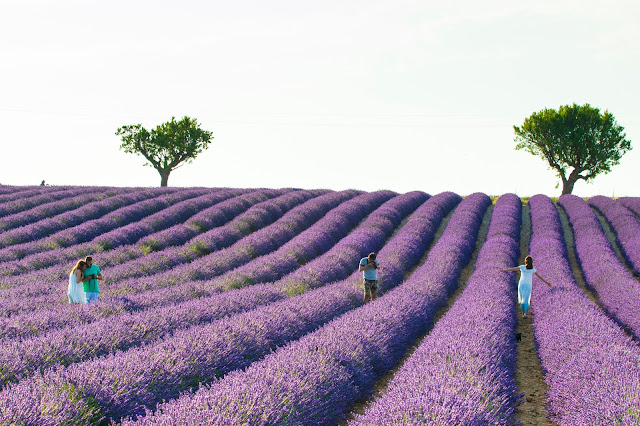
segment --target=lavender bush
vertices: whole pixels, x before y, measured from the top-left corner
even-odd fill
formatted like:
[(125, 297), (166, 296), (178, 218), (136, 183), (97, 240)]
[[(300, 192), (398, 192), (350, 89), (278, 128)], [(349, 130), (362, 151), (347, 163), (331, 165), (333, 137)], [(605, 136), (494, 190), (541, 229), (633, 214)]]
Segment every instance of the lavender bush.
[(621, 203), (626, 207), (632, 211), (636, 216), (640, 217), (640, 197), (622, 197), (617, 200)]
[(413, 273), (408, 281), (375, 301), (349, 312), (330, 322), (314, 332), (278, 350), (261, 361), (255, 362), (243, 371), (234, 371), (221, 380), (201, 389), (193, 395), (186, 395), (174, 401), (160, 405), (157, 411), (139, 420), (140, 424), (336, 424), (355, 401), (369, 392), (376, 380), (397, 362), (411, 342), (431, 325), (435, 313), (455, 287), (461, 270), (472, 254), (483, 214), (491, 202), (485, 194), (472, 194), (462, 201), (451, 218), (443, 235), (430, 252), (426, 262)]
[[(153, 197), (154, 193), (149, 191), (136, 191), (132, 193), (127, 193), (84, 205), (74, 210), (50, 217), (37, 222), (25, 225), (0, 234), (0, 240), (2, 247), (28, 242), (36, 242), (36, 240), (46, 237), (53, 233), (78, 225), (90, 220), (96, 219), (117, 209), (122, 208), (133, 203), (146, 200)], [(6, 262), (2, 262), (0, 267), (6, 266)], [(78, 197), (84, 199), (86, 195)], [(20, 213), (15, 216), (20, 217)], [(15, 217), (13, 215), (6, 218)]]
[(580, 290), (572, 273), (569, 263), (558, 213), (552, 201), (544, 195), (536, 195), (529, 200), (532, 223), (532, 233), (530, 249), (536, 268), (554, 286), (551, 290), (544, 285), (534, 285), (533, 301), (531, 310), (534, 332), (548, 389), (547, 398), (547, 408), (553, 421), (565, 425), (586, 425), (637, 424), (640, 420), (640, 348)]
[(574, 195), (567, 194), (559, 198), (558, 202), (565, 210), (569, 218), (574, 234), (577, 257), (582, 269), (586, 284), (597, 292), (600, 303), (612, 317), (631, 332), (636, 338), (640, 338), (640, 316), (638, 312), (640, 305), (640, 284), (619, 261), (606, 236), (596, 215), (584, 200)]
[(31, 190), (19, 191), (0, 197), (0, 217), (3, 217), (21, 212), (43, 204), (56, 201), (68, 197), (68, 193), (74, 191), (74, 188), (68, 187), (56, 187), (54, 188), (46, 188)]
[[(31, 272), (40, 275), (36, 270), (48, 269), (42, 272), (49, 276), (54, 273), (58, 279), (63, 279), (67, 269), (73, 265), (73, 260), (88, 254), (100, 253), (101, 265), (105, 266), (118, 265), (126, 261), (142, 257), (151, 250), (145, 248), (146, 238), (153, 237), (163, 238), (164, 234), (173, 235), (174, 228), (181, 227), (179, 233), (187, 238), (182, 241), (176, 241), (176, 245), (182, 244), (201, 233), (223, 225), (232, 220), (255, 204), (291, 192), (286, 190), (256, 190), (258, 191), (244, 192), (233, 198), (235, 191), (221, 191), (216, 193), (216, 197), (225, 200), (211, 207), (201, 211), (181, 224), (154, 233), (145, 237), (137, 244), (121, 246), (106, 252), (95, 240), (69, 247), (56, 249), (34, 254), (17, 261), (0, 263), (0, 270), (5, 269), (5, 274), (19, 275)], [(27, 279), (33, 282), (33, 276)]]
[[(159, 402), (163, 398), (177, 395), (180, 390), (191, 387), (200, 381), (210, 379), (231, 368), (240, 368), (270, 350), (269, 348), (311, 330), (332, 317), (348, 309), (362, 297), (356, 286), (351, 285), (350, 294), (342, 295), (343, 291), (310, 292), (302, 304), (299, 299), (285, 302), (203, 326), (179, 332), (153, 346), (148, 346), (87, 363), (77, 364), (65, 369), (52, 371), (16, 385), (15, 389), (26, 386), (33, 386), (46, 391), (48, 386), (43, 383), (60, 374), (64, 376), (68, 373), (76, 376), (73, 386), (75, 390), (85, 389), (88, 393), (78, 401), (75, 408), (58, 413), (37, 413), (37, 404), (31, 409), (32, 421), (45, 422), (94, 421), (105, 415), (115, 418), (140, 411), (144, 405)], [(415, 227), (421, 226), (430, 230), (433, 237), (433, 223), (422, 215), (403, 235), (402, 243), (406, 243), (410, 231), (417, 240), (430, 238)], [(386, 204), (395, 202), (402, 210), (412, 210), (425, 197), (418, 194), (405, 195), (393, 199)], [(384, 227), (387, 237), (405, 216), (399, 212), (385, 208), (385, 214), (391, 214)], [(370, 217), (369, 231), (377, 238), (381, 224), (375, 217)], [(453, 196), (440, 197), (444, 208), (457, 202)], [(101, 412), (95, 412), (90, 406), (87, 412), (86, 400), (99, 402)], [(96, 367), (96, 363), (102, 363), (98, 369), (108, 374), (101, 374), (101, 379), (88, 372)], [(266, 286), (257, 286), (247, 290), (266, 290)], [(225, 356), (234, 346), (236, 353)], [(442, 211), (437, 210), (432, 213), (442, 216)], [(73, 418), (79, 412), (83, 413), (81, 418)], [(93, 393), (99, 388), (104, 389), (98, 394)], [(404, 199), (404, 203), (398, 203), (397, 198)], [(417, 241), (418, 246), (425, 241)]]
[[(283, 243), (312, 224), (327, 212), (341, 203), (355, 196), (358, 192), (348, 191), (327, 194), (311, 200), (297, 207), (293, 207), (314, 194), (310, 191), (296, 191), (257, 205), (249, 210), (267, 212), (271, 216), (262, 216), (265, 222), (273, 221), (276, 217), (283, 216), (277, 222), (251, 234), (258, 235), (259, 239), (253, 239), (256, 244), (262, 242), (263, 248), (257, 245), (251, 248), (256, 254), (269, 250), (272, 246)], [(59, 309), (45, 309), (26, 315), (15, 315), (0, 324), (4, 325), (1, 337), (27, 337), (34, 334), (61, 327), (79, 323), (83, 323), (110, 315), (121, 311), (122, 303), (119, 297), (110, 299), (104, 300), (99, 310), (90, 314), (84, 311), (79, 315), (76, 308), (64, 306)], [(144, 305), (138, 304), (134, 301), (128, 301), (128, 310), (162, 306), (168, 303), (176, 303), (177, 299), (167, 299), (161, 304), (156, 296), (152, 303)], [(239, 254), (246, 253), (246, 248), (250, 247), (248, 239), (241, 239), (239, 246), (241, 250), (236, 250)], [(190, 283), (190, 293), (193, 298), (203, 295), (193, 291), (195, 283)], [(244, 215), (239, 215), (244, 218), (243, 223), (249, 223)], [(282, 216), (289, 208), (291, 210)], [(258, 221), (252, 223), (258, 226)], [(226, 266), (231, 269), (232, 264)], [(145, 298), (143, 293), (141, 299)]]
[[(107, 188), (81, 188), (67, 192), (68, 197), (54, 202), (42, 204), (25, 211), (6, 216), (0, 218), (0, 231), (6, 231), (10, 229), (23, 226), (73, 210), (77, 209), (84, 204), (93, 203), (117, 195), (129, 192), (132, 189), (118, 189), (107, 193)], [(0, 241), (4, 241), (4, 232)]]
[(384, 393), (371, 404), (363, 415), (357, 416), (353, 424), (374, 425), (409, 424), (515, 424), (514, 414), (517, 403), (515, 376), (516, 348), (514, 336), (516, 321), (513, 305), (515, 281), (512, 276), (498, 272), (498, 268), (515, 265), (518, 259), (521, 216), (521, 203), (518, 197), (508, 193), (497, 200), (486, 239), (477, 258), (474, 274), (468, 280), (466, 288), (449, 311), (438, 322), (422, 343), (395, 374)]
[(626, 260), (631, 267), (635, 276), (640, 278), (640, 222), (633, 212), (628, 209), (620, 202), (604, 196), (596, 196), (589, 199), (589, 204), (603, 214), (615, 232), (617, 241)]
[[(311, 195), (311, 193), (297, 191), (293, 193), (285, 192), (280, 201), (285, 202), (282, 206), (274, 200), (271, 208), (265, 208), (267, 203), (261, 203), (251, 208), (243, 214), (239, 215), (226, 225), (212, 230), (212, 234), (209, 239), (214, 243), (219, 245), (230, 244), (253, 230), (255, 226), (259, 227), (270, 223), (282, 214), (281, 208), (288, 209), (298, 204)], [(60, 297), (61, 285), (66, 287), (65, 282), (50, 280), (49, 292), (43, 292), (45, 276), (40, 277), (40, 272), (36, 271), (32, 274), (20, 276), (17, 282), (22, 282), (26, 288), (12, 288), (13, 293), (22, 296), (0, 301), (0, 312), (14, 315), (22, 310), (64, 304)], [(128, 280), (134, 284), (122, 283), (119, 287), (111, 283), (107, 287), (103, 286), (103, 295), (113, 294), (117, 295), (142, 289), (146, 290), (150, 288), (144, 288), (147, 283), (153, 283), (154, 279), (150, 277), (146, 281), (140, 280)], [(269, 197), (264, 194), (258, 194), (254, 197), (249, 194), (242, 197), (257, 200)], [(33, 282), (35, 276), (40, 283), (36, 290), (28, 282)], [(186, 249), (190, 254), (195, 255), (190, 250)], [(216, 235), (221, 238), (210, 238)], [(25, 295), (32, 296), (26, 299)]]
[[(233, 247), (228, 249), (238, 254), (236, 266), (255, 257), (260, 256), (272, 251), (312, 225), (329, 211), (359, 194), (355, 191), (332, 192), (323, 195), (310, 191), (298, 191), (256, 206), (245, 216), (227, 228), (237, 235)], [(151, 253), (139, 261), (124, 263), (110, 270), (110, 279), (106, 283), (119, 281), (127, 278), (163, 272), (196, 259), (198, 255), (216, 250), (220, 251), (230, 244), (222, 239), (216, 240), (215, 245), (201, 245), (200, 240), (211, 236), (200, 236), (187, 244), (198, 249), (180, 248), (169, 253), (165, 252)], [(264, 217), (263, 221), (251, 220), (250, 216), (258, 213)], [(229, 259), (228, 268), (234, 268), (234, 262)], [(240, 232), (243, 224), (247, 231)], [(246, 235), (246, 238), (237, 238)]]
[(57, 186), (53, 187), (48, 187), (29, 185), (18, 186), (8, 185), (4, 185), (0, 184), (0, 190), (2, 190), (0, 197), (0, 202), (4, 202), (13, 200), (12, 196), (19, 198), (20, 197), (24, 197), (42, 194), (48, 190), (58, 191), (56, 190), (70, 189), (67, 187), (61, 187)]
[(20, 192), (29, 191), (33, 190), (34, 187), (30, 186), (16, 186), (4, 185), (0, 184), (0, 202), (5, 202), (5, 201), (4, 197), (7, 195), (11, 196), (10, 195), (14, 193)]
[(0, 250), (0, 261), (16, 260), (27, 255), (44, 251), (59, 247), (66, 247), (93, 239), (97, 236), (103, 236), (108, 232), (123, 226), (133, 226), (132, 222), (136, 222), (147, 216), (157, 212), (177, 202), (204, 194), (206, 190), (193, 189), (193, 190), (178, 191), (121, 208), (99, 219), (86, 222), (71, 228), (65, 229), (35, 243), (29, 243), (13, 245)]

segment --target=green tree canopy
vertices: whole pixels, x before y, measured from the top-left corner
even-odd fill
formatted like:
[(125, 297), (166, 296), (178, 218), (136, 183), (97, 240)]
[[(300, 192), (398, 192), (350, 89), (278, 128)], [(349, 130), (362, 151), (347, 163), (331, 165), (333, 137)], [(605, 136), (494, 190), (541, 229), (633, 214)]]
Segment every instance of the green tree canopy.
[(120, 136), (122, 141), (120, 148), (126, 152), (141, 155), (149, 162), (144, 164), (155, 168), (161, 176), (161, 186), (167, 186), (169, 175), (172, 171), (187, 163), (191, 163), (195, 157), (207, 148), (212, 138), (212, 133), (201, 129), (196, 120), (186, 116), (178, 122), (173, 116), (171, 121), (164, 123), (149, 131), (139, 124), (128, 125), (118, 128), (116, 135)]
[(598, 174), (610, 172), (612, 166), (617, 165), (624, 154), (631, 149), (631, 142), (625, 139), (624, 128), (616, 123), (614, 116), (607, 111), (601, 114), (599, 109), (586, 104), (581, 106), (575, 104), (562, 106), (557, 110), (547, 109), (534, 113), (524, 121), (521, 127), (514, 126), (516, 146), (516, 150), (524, 149), (532, 154), (544, 158), (562, 180), (563, 185), (562, 194), (570, 194), (576, 182), (580, 179), (591, 182)]

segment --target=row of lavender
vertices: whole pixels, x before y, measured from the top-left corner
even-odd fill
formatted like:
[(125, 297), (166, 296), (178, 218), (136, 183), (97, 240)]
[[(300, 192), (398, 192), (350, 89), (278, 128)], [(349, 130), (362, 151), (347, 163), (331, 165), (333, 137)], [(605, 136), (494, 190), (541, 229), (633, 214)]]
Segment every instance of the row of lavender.
[[(4, 203), (12, 200), (16, 198), (24, 198), (45, 192), (48, 188), (40, 186), (37, 187), (33, 186), (12, 186), (4, 185), (0, 184), (0, 203)], [(56, 190), (61, 190), (61, 187), (50, 188)]]
[[(3, 280), (9, 287), (9, 282), (13, 282), (12, 287), (18, 287), (33, 280), (34, 276), (53, 270), (59, 270), (61, 265), (67, 265), (70, 260), (77, 259), (77, 255), (80, 250), (96, 253), (90, 249), (98, 250), (102, 266), (107, 267), (113, 262), (119, 260), (120, 264), (143, 257), (146, 251), (140, 244), (124, 245), (106, 252), (99, 250), (98, 243), (104, 239), (125, 238), (135, 239), (129, 235), (132, 227), (145, 228), (151, 223), (163, 223), (160, 219), (169, 217), (167, 225), (154, 225), (166, 229), (149, 235), (160, 235), (171, 232), (173, 228), (190, 229), (193, 237), (185, 242), (186, 247), (180, 247), (194, 257), (201, 256), (205, 250), (206, 245), (200, 242), (211, 235), (208, 231), (204, 235), (194, 229), (200, 230), (206, 228), (211, 231), (233, 221), (237, 229), (236, 233), (245, 235), (255, 230), (249, 222), (255, 218), (246, 216), (252, 213), (246, 212), (249, 206), (256, 207), (251, 211), (254, 215), (262, 210), (266, 218), (254, 225), (258, 227), (266, 221), (270, 223), (281, 216), (284, 211), (323, 193), (311, 191), (292, 191), (268, 190), (247, 193), (240, 195), (225, 192), (206, 197), (206, 202), (213, 205), (194, 214), (201, 197), (183, 202), (136, 222), (132, 222), (96, 238), (92, 242), (28, 257), (14, 264), (29, 270), (35, 267), (34, 262), (44, 262), (42, 258), (32, 259), (43, 254), (49, 262), (54, 261), (54, 267), (43, 270), (33, 270), (29, 273), (17, 275)], [(58, 274), (52, 273), (50, 279), (55, 280), (64, 279), (62, 270)], [(203, 246), (200, 250), (194, 251), (190, 241), (193, 246), (197, 243)], [(185, 218), (182, 223), (171, 226), (171, 222), (179, 221), (181, 216)], [(245, 216), (238, 217), (243, 211)]]
[(477, 258), (473, 275), (469, 278), (466, 288), (449, 311), (438, 322), (422, 343), (395, 374), (384, 393), (367, 408), (364, 414), (356, 417), (355, 424), (371, 425), (396, 424), (515, 424), (514, 414), (517, 401), (515, 377), (516, 343), (514, 337), (516, 318), (513, 308), (514, 278), (498, 272), (498, 268), (515, 265), (518, 259), (521, 218), (521, 203), (519, 198), (511, 193), (497, 199), (486, 239)]
[(536, 262), (536, 269), (543, 272), (546, 279), (553, 283), (553, 289), (538, 285), (533, 295), (532, 310), (533, 328), (546, 381), (549, 387), (547, 408), (553, 421), (562, 424), (637, 424), (640, 420), (640, 349), (630, 337), (581, 291), (571, 271), (558, 212), (550, 198), (538, 194), (529, 200), (532, 223), (530, 251)]
[[(576, 232), (576, 242), (577, 246), (579, 244), (578, 241), (578, 234), (580, 233)], [(597, 219), (596, 222), (597, 224)], [(566, 206), (565, 207), (566, 209)], [(584, 264), (583, 265), (584, 267)]]
[[(121, 350), (153, 340), (177, 329), (208, 322), (226, 315), (280, 299), (288, 295), (283, 287), (270, 286), (274, 289), (259, 288), (255, 291), (240, 291), (218, 297), (200, 298), (196, 300), (160, 308), (158, 304), (154, 304), (152, 309), (134, 314), (116, 314), (100, 320), (102, 312), (93, 310), (85, 315), (96, 314), (94, 321), (80, 327), (70, 324), (70, 319), (57, 317), (59, 322), (68, 326), (59, 331), (50, 333), (38, 338), (4, 341), (0, 354), (0, 365), (4, 366), (1, 376), (2, 384), (9, 380), (14, 380), (36, 368), (42, 368), (56, 363), (67, 364), (116, 350)], [(334, 245), (334, 249), (343, 250), (357, 244), (369, 249), (375, 249), (398, 224), (402, 218), (427, 196), (421, 193), (410, 193), (396, 197), (377, 210), (353, 233), (346, 240)], [(327, 234), (331, 231), (329, 223), (319, 224), (316, 234)], [(380, 218), (386, 218), (384, 233), (375, 233)], [(340, 192), (326, 195), (339, 199)], [(323, 277), (333, 278), (342, 268), (338, 268), (335, 275), (327, 274)], [(325, 268), (330, 271), (331, 264), (325, 261)], [(327, 239), (328, 244), (332, 243), (331, 239)], [(308, 220), (314, 220), (311, 215)]]
[(640, 316), (637, 312), (640, 308), (640, 284), (618, 259), (595, 214), (586, 202), (581, 198), (574, 195), (564, 195), (558, 199), (558, 205), (562, 206), (567, 213), (574, 234), (576, 253), (587, 285), (596, 291), (600, 305), (619, 323), (630, 331), (636, 338), (640, 339)]
[[(318, 297), (305, 308), (295, 301), (281, 303), (254, 313), (246, 313), (244, 319), (231, 318), (179, 332), (153, 345), (120, 353), (101, 359), (73, 365), (66, 369), (53, 370), (10, 387), (2, 393), (0, 406), (4, 407), (18, 404), (17, 415), (11, 421), (45, 424), (96, 421), (101, 416), (117, 417), (138, 412), (147, 404), (152, 405), (167, 397), (176, 396), (179, 391), (215, 377), (227, 369), (239, 368), (277, 345), (278, 340), (266, 345), (264, 338), (274, 338), (278, 333), (269, 333), (278, 330), (284, 341), (311, 330), (330, 318), (347, 310), (362, 297), (356, 288), (340, 307), (336, 304), (338, 295), (328, 298)], [(352, 245), (366, 243), (371, 250), (379, 247), (408, 213), (424, 200), (424, 194), (412, 193), (394, 198), (382, 207), (380, 213), (370, 215), (362, 226), (361, 232), (352, 234)], [(32, 399), (35, 397), (42, 401), (52, 398), (64, 398), (59, 411), (41, 410), (42, 405)], [(56, 395), (60, 379), (67, 384), (62, 387), (72, 386), (77, 397), (69, 402), (66, 395)], [(278, 318), (301, 322), (299, 330), (294, 332), (292, 323), (287, 327), (276, 324)], [(454, 195), (444, 196), (443, 204), (455, 205)], [(297, 298), (308, 298), (322, 293), (311, 292)], [(283, 292), (275, 283), (272, 290)], [(254, 340), (249, 340), (249, 335), (258, 333)], [(26, 393), (31, 395), (30, 400), (24, 400)], [(98, 377), (93, 371), (102, 371)], [(365, 241), (367, 235), (374, 239)], [(238, 345), (246, 348), (241, 351)]]
[[(207, 241), (212, 248), (230, 245), (251, 233), (253, 229), (260, 228), (273, 222), (291, 208), (310, 198), (313, 194), (302, 191), (286, 192), (278, 197), (271, 198), (278, 193), (260, 191), (255, 193), (245, 194), (218, 204), (218, 208), (208, 209), (193, 217), (194, 222), (210, 224), (211, 231), (199, 235), (201, 241)], [(26, 292), (21, 288), (13, 289), (14, 297), (3, 299), (1, 305), (4, 312), (13, 314), (13, 316), (4, 320), (5, 335), (13, 335), (13, 330), (32, 328), (42, 331), (50, 328), (48, 320), (41, 316), (19, 315), (23, 311), (40, 307), (38, 311), (58, 324), (62, 318), (76, 315), (77, 310), (64, 304), (57, 303), (59, 294), (63, 289), (57, 289), (61, 284), (61, 280), (51, 279), (48, 287), (43, 279), (38, 277), (36, 273), (12, 278), (16, 281), (26, 284), (38, 279), (40, 287), (47, 287), (53, 289), (47, 294), (25, 300), (19, 296)], [(102, 312), (118, 311), (122, 303), (121, 298), (108, 296), (122, 292), (112, 283), (107, 286), (103, 285), (103, 302), (101, 308)], [(198, 257), (190, 249), (177, 248), (193, 254), (192, 260)], [(82, 320), (83, 316), (86, 312), (82, 311), (78, 320)], [(351, 194), (344, 194), (348, 198)], [(192, 224), (187, 221), (186, 226)], [(146, 258), (139, 261), (146, 262)]]
[[(251, 227), (242, 227), (240, 233), (235, 219), (226, 226), (219, 228), (211, 242), (212, 245), (220, 245), (224, 242), (230, 244), (237, 241), (234, 245), (225, 250), (220, 250), (186, 264), (181, 268), (174, 268), (166, 272), (139, 279), (125, 280), (119, 283), (112, 283), (108, 289), (107, 294), (116, 295), (106, 300), (108, 306), (112, 301), (116, 312), (122, 307), (123, 298), (118, 295), (127, 293), (126, 305), (128, 309), (136, 309), (176, 302), (176, 298), (169, 295), (161, 299), (161, 292), (154, 292), (154, 300), (141, 305), (149, 290), (174, 286), (179, 283), (191, 298), (200, 296), (207, 283), (195, 286), (193, 280), (202, 279), (220, 274), (257, 255), (262, 255), (278, 246), (271, 240), (279, 235), (279, 230), (288, 232), (285, 236), (289, 239), (293, 234), (289, 228), (297, 229), (314, 222), (304, 219), (309, 213), (304, 205), (297, 211), (266, 228), (254, 237), (239, 238), (250, 233)], [(375, 193), (363, 194), (345, 203), (324, 217), (320, 223), (299, 235), (287, 244), (283, 244), (276, 252), (295, 259), (311, 258), (320, 251), (326, 250), (340, 238), (346, 235), (350, 228), (383, 202), (394, 196), (389, 190)], [(256, 205), (253, 214), (247, 211), (248, 216), (242, 215), (238, 219), (246, 224), (265, 225), (258, 220), (266, 221), (265, 210)], [(327, 199), (320, 200), (330, 205), (341, 199), (352, 198), (355, 194), (351, 191), (326, 196), (335, 199), (331, 202)], [(20, 306), (28, 308), (29, 302), (14, 299), (11, 307)], [(289, 203), (296, 200), (295, 194), (282, 196), (281, 203), (289, 199)], [(102, 304), (102, 312), (112, 310)], [(9, 301), (4, 301), (3, 308), (8, 309)], [(323, 203), (314, 203), (316, 211)], [(259, 256), (253, 263), (263, 262)], [(263, 268), (260, 272), (265, 273), (270, 271)], [(280, 243), (284, 242), (281, 236)]]
[(640, 197), (623, 197), (618, 199), (619, 202), (632, 211), (639, 217), (640, 217)]
[[(0, 249), (0, 261), (5, 262), (20, 259), (26, 256), (55, 249), (72, 246), (89, 241), (98, 236), (105, 238), (93, 250), (107, 250), (113, 247), (112, 242), (103, 236), (109, 231), (129, 225), (131, 231), (135, 234), (132, 223), (152, 214), (160, 211), (178, 202), (206, 194), (213, 190), (195, 189), (186, 189), (182, 191), (176, 191), (157, 197), (145, 199), (137, 203), (124, 207), (97, 219), (84, 222), (76, 226), (65, 228), (46, 237), (35, 241), (30, 241), (31, 237), (28, 233), (23, 237), (28, 241), (10, 245)], [(164, 226), (162, 221), (156, 221), (151, 226)], [(18, 228), (6, 234), (20, 233), (22, 229)], [(123, 239), (129, 239), (128, 233), (120, 233)], [(20, 238), (17, 234), (12, 238)], [(150, 196), (155, 195), (151, 191)]]
[(132, 188), (120, 188), (116, 189), (98, 188), (79, 188), (75, 190), (65, 191), (65, 197), (59, 200), (41, 204), (28, 210), (17, 212), (0, 218), (0, 234), (2, 234), (2, 238), (0, 238), (0, 244), (5, 245), (9, 243), (5, 239), (6, 231), (14, 228), (21, 227), (73, 210), (75, 210), (86, 204), (95, 203), (101, 200), (125, 193), (131, 192)]
[(621, 201), (602, 196), (598, 196), (588, 199), (589, 204), (603, 214), (614, 229), (617, 241), (626, 260), (630, 265), (635, 276), (640, 277), (640, 222), (631, 210), (624, 205)]
[[(257, 204), (288, 194), (293, 191), (283, 190), (262, 190), (237, 193), (234, 189), (203, 196), (212, 205), (197, 212), (180, 223), (163, 230), (150, 234), (135, 244), (124, 245), (105, 252), (99, 247), (100, 235), (90, 242), (65, 248), (55, 249), (25, 257), (18, 261), (0, 263), (5, 275), (13, 276), (0, 282), (4, 288), (15, 287), (30, 281), (35, 277), (42, 276), (52, 280), (64, 279), (65, 268), (61, 269), (61, 265), (68, 266), (83, 253), (100, 253), (101, 265), (106, 267), (142, 257), (151, 251), (144, 248), (145, 238), (176, 240), (175, 245), (184, 244), (198, 236), (206, 241), (207, 235), (202, 235), (235, 219), (237, 228), (245, 228), (251, 224), (243, 226), (238, 216)], [(104, 233), (107, 238), (114, 234), (126, 235), (126, 227), (144, 225), (146, 221), (158, 223), (159, 216), (165, 216), (165, 210), (138, 221), (125, 222), (132, 215), (137, 215), (138, 202), (113, 212), (120, 216), (124, 216), (124, 222), (122, 227)], [(181, 210), (193, 211), (195, 206), (200, 204), (202, 196), (180, 202), (168, 209), (172, 215), (180, 215)], [(194, 240), (194, 247), (197, 243), (200, 251), (207, 246), (199, 240)], [(293, 193), (312, 196), (313, 192), (296, 191)]]
[(411, 343), (432, 324), (435, 313), (455, 288), (462, 268), (471, 257), (482, 218), (491, 200), (484, 194), (472, 194), (462, 201), (449, 221), (444, 233), (429, 253), (426, 262), (417, 269), (405, 283), (374, 301), (341, 316), (312, 333), (279, 349), (262, 360), (253, 363), (243, 371), (235, 371), (226, 375), (223, 379), (201, 389), (193, 395), (186, 395), (161, 405), (155, 413), (150, 413), (136, 422), (128, 421), (123, 423), (162, 424), (329, 424), (338, 422), (357, 400), (370, 392), (377, 379), (388, 371), (399, 359)]
[(73, 191), (74, 187), (56, 187), (54, 188), (45, 188), (27, 189), (20, 191), (12, 192), (0, 195), (0, 217), (18, 213), (36, 207), (45, 203), (52, 202), (67, 197), (68, 191)]
[[(238, 194), (239, 190), (213, 190), (203, 194), (199, 191), (190, 194), (185, 189), (182, 201), (173, 194), (157, 196), (153, 191), (143, 190), (112, 197), (94, 203), (90, 202), (74, 210), (12, 230), (0, 235), (0, 242), (4, 243), (5, 249), (0, 252), (4, 253), (1, 264), (7, 273), (14, 275), (49, 266), (74, 258), (83, 252), (100, 252), (120, 245), (122, 239), (134, 241), (141, 231), (151, 232), (171, 226), (178, 221), (182, 221), (199, 211), (225, 199)], [(16, 259), (25, 259), (21, 262), (15, 262)], [(60, 255), (67, 253), (66, 258)], [(13, 266), (13, 271), (8, 269)], [(114, 237), (120, 237), (114, 241)]]
[[(250, 233), (252, 229), (258, 228), (274, 221), (289, 209), (312, 197), (313, 193), (304, 191), (286, 192), (278, 197), (270, 198), (282, 192), (269, 190), (245, 194), (223, 202), (212, 208), (206, 209), (193, 217), (182, 226), (190, 229), (194, 222), (203, 227), (213, 228), (213, 232), (209, 234), (209, 241), (217, 246), (229, 245)], [(45, 307), (57, 300), (62, 290), (55, 287), (61, 284), (53, 277), (52, 282), (53, 292), (48, 296), (41, 296), (35, 300), (35, 305), (18, 297), (13, 297), (14, 303), (10, 303), (10, 299), (4, 300), (2, 304), (5, 312), (13, 312), (13, 316), (2, 320), (2, 337), (18, 336), (29, 334), (31, 329), (41, 332), (66, 324), (71, 320), (81, 323), (97, 316), (119, 311), (120, 303), (117, 298), (109, 298), (107, 294), (119, 291), (111, 284), (103, 286), (103, 302), (99, 311), (80, 311), (63, 303), (52, 307)], [(37, 273), (12, 278), (16, 281), (33, 282), (37, 277)], [(18, 312), (40, 305), (40, 310), (22, 315)], [(296, 226), (291, 221), (283, 220), (285, 226)], [(24, 295), (23, 289), (15, 289), (14, 294)], [(348, 198), (353, 195), (347, 194), (333, 196), (339, 200), (341, 196)], [(39, 278), (39, 288), (45, 286), (43, 280)], [(99, 260), (102, 264), (105, 254), (100, 256)], [(324, 199), (327, 203), (331, 206), (330, 200)], [(193, 252), (187, 249), (186, 252), (194, 254)], [(313, 210), (306, 213), (313, 214)]]
[[(4, 185), (0, 184), (0, 202), (4, 202), (4, 197), (7, 195), (11, 196), (13, 194), (26, 191), (32, 190), (35, 188), (32, 186), (12, 186)], [(46, 188), (39, 187), (41, 190)]]

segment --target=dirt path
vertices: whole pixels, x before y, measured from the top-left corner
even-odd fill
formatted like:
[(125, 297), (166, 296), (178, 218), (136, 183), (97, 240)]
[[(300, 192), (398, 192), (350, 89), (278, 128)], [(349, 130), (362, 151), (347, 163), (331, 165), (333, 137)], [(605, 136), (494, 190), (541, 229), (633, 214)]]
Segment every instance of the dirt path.
[(572, 228), (570, 227), (568, 218), (565, 211), (561, 206), (557, 206), (561, 221), (570, 264), (575, 278), (579, 286), (591, 301), (595, 303), (602, 311), (606, 315), (620, 327), (625, 333), (630, 338), (637, 341), (635, 335), (623, 324), (619, 322), (609, 314), (607, 310), (600, 303), (596, 292), (587, 286), (586, 282), (582, 273), (582, 270), (578, 262), (574, 242), (574, 236)]
[[(463, 268), (458, 282), (459, 284), (456, 290), (448, 300), (446, 305), (438, 311), (434, 317), (434, 325), (449, 310), (457, 298), (463, 291), (469, 278), (475, 269), (475, 264), (477, 256), (486, 238), (493, 208), (493, 205), (488, 208), (483, 217), (482, 223), (479, 231), (475, 249), (467, 265)], [(396, 372), (419, 346), (430, 331), (430, 328), (425, 334), (418, 338), (414, 344), (408, 349), (403, 357), (394, 368), (381, 378), (375, 385), (371, 396), (362, 399), (355, 404), (345, 421), (339, 424), (346, 425), (349, 421), (353, 420), (355, 415), (364, 413), (369, 404), (384, 393)], [(436, 243), (444, 231), (449, 220), (453, 212), (451, 212), (442, 222), (434, 238), (432, 245)], [(427, 251), (416, 268), (415, 268), (405, 276), (405, 280), (425, 261), (429, 250)]]
[(409, 272), (405, 273), (404, 280), (406, 281), (413, 273), (416, 270), (423, 265), (426, 260), (431, 249), (437, 242), (440, 238), (443, 233), (457, 206), (454, 206), (448, 213), (441, 221), (430, 245), (425, 252), (417, 264)]
[[(540, 360), (535, 345), (531, 316), (523, 318), (520, 312), (520, 308), (514, 296), (514, 307), (518, 314), (518, 321), (515, 332), (521, 334), (521, 339), (517, 347), (516, 380), (518, 392), (525, 395), (517, 409), (516, 418), (524, 425), (554, 425), (548, 418), (548, 413), (545, 406), (548, 387), (545, 382)], [(531, 223), (529, 211), (529, 206), (524, 206), (522, 212), (522, 223), (520, 241), (520, 264), (524, 264), (524, 259), (529, 252), (529, 244), (531, 233)]]
[(573, 231), (569, 224), (569, 221), (565, 211), (562, 207), (557, 205), (556, 207), (560, 217), (561, 222), (570, 265), (574, 276), (579, 286), (588, 297), (588, 298), (600, 307), (597, 294), (589, 288), (587, 286), (583, 276), (582, 271), (577, 259), (575, 248)]
[[(458, 287), (448, 300), (446, 305), (438, 311), (434, 317), (434, 325), (448, 312), (448, 310), (452, 307), (459, 295), (463, 292), (466, 287), (466, 283), (474, 271), (477, 257), (486, 239), (490, 222), (494, 207), (494, 205), (491, 205), (484, 214), (480, 229), (479, 230), (475, 248), (469, 261), (466, 266), (462, 270), (458, 282)], [(412, 347), (412, 352), (418, 347), (426, 335), (421, 337), (419, 342)]]
[(636, 280), (640, 281), (640, 278), (634, 275), (633, 269), (627, 262), (618, 243), (616, 234), (604, 216), (596, 209), (592, 207), (592, 209), (601, 224), (601, 226), (615, 253), (622, 265), (624, 265), (627, 270)]

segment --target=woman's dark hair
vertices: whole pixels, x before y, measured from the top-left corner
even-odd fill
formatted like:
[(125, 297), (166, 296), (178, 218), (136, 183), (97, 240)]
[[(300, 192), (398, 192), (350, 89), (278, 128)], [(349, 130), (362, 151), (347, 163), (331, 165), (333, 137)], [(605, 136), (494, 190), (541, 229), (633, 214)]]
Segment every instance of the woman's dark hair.
[(525, 261), (526, 269), (533, 269), (533, 260), (531, 256), (526, 256)]

